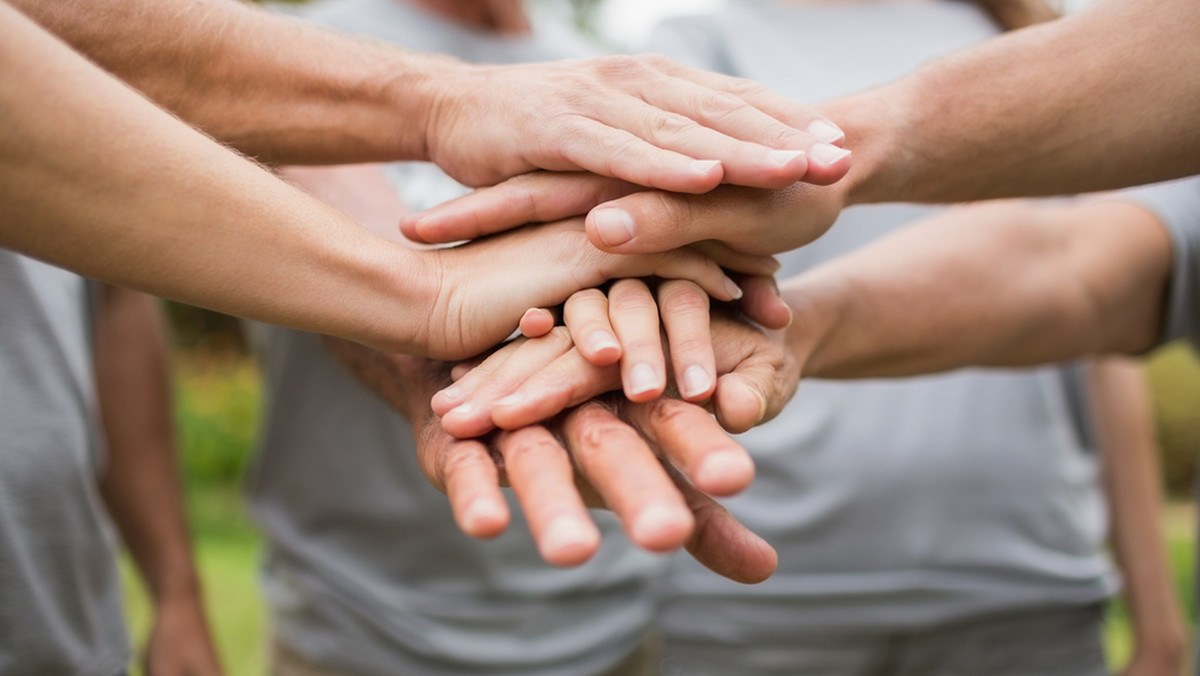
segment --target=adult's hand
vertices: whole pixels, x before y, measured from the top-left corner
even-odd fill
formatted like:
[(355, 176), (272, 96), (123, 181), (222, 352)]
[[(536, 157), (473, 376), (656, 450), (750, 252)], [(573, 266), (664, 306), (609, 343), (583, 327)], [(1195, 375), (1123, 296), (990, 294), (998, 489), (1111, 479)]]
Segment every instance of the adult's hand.
[(144, 671), (149, 676), (221, 676), (223, 672), (198, 598), (178, 595), (156, 603), (154, 620), (144, 656)]
[(777, 190), (724, 186), (701, 196), (646, 190), (632, 184), (588, 174), (558, 174), (541, 172), (518, 177), (402, 219), (401, 230), (413, 241), (437, 242), (469, 239), (534, 222), (543, 222), (587, 213), (586, 228), (589, 240), (601, 250), (625, 254), (665, 251), (697, 242), (717, 242), (730, 251), (754, 254), (772, 254), (794, 249), (815, 240), (830, 227), (848, 201), (849, 183), (824, 186), (799, 183)]
[[(483, 434), (495, 426), (505, 429), (517, 428), (550, 418), (567, 408), (622, 387), (622, 367), (617, 364), (602, 366), (591, 363), (573, 343), (566, 328), (559, 328), (542, 337), (515, 342), (503, 348), (433, 398), (431, 407), (443, 416), (442, 425), (452, 434), (465, 437)], [(713, 314), (711, 329), (717, 379), (710, 404), (720, 424), (730, 432), (742, 432), (775, 416), (793, 395), (800, 377), (809, 338), (786, 341), (783, 331), (769, 331), (723, 311)], [(798, 331), (794, 324), (789, 334)]]
[[(741, 289), (710, 259), (690, 249), (635, 256), (616, 255), (599, 251), (588, 243), (580, 218), (542, 226), (520, 229), (459, 247), (422, 253), (428, 267), (414, 278), (429, 286), (420, 293), (431, 300), (432, 309), (414, 340), (430, 356), (453, 359), (476, 355), (504, 340), (516, 327), (528, 308), (554, 306), (563, 302), (574, 292), (599, 285), (613, 278), (650, 276), (693, 280), (715, 298), (726, 301), (742, 297)], [(776, 263), (768, 257), (760, 257), (761, 275), (774, 271)]]
[(449, 61), (430, 80), (431, 103), (425, 115), (428, 157), (457, 179), (471, 186), (489, 185), (537, 169), (592, 172), (666, 190), (701, 194), (724, 182), (776, 189), (802, 179), (823, 184), (838, 180), (848, 169), (847, 153), (829, 144), (843, 139), (843, 133), (809, 107), (791, 101), (749, 81), (688, 68), (660, 55), (602, 57), (589, 60), (501, 66), (471, 66)]
[(709, 494), (728, 495), (742, 490), (753, 477), (753, 466), (744, 450), (721, 432), (705, 410), (684, 402), (665, 399), (649, 404), (587, 402), (563, 415), (552, 426), (532, 425), (483, 438), (456, 439), (445, 432), (437, 416), (420, 402), (419, 391), (429, 394), (448, 377), (429, 362), (393, 355), (394, 364), (407, 364), (406, 390), (407, 414), (415, 427), (420, 465), (432, 484), (447, 494), (457, 523), (466, 534), (482, 538), (494, 537), (505, 530), (511, 517), (499, 487), (509, 485), (515, 491), (543, 559), (556, 566), (574, 566), (588, 560), (599, 546), (599, 533), (588, 514), (587, 507), (607, 508), (616, 513), (631, 541), (647, 550), (665, 552), (682, 546), (718, 574), (746, 583), (762, 581), (772, 573), (778, 560), (772, 548), (729, 515)]

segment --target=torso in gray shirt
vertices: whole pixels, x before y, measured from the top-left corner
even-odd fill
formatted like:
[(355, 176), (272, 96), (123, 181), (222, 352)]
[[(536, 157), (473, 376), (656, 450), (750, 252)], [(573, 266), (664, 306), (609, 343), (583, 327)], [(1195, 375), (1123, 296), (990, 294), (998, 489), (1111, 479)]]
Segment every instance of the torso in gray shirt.
[[(968, 371), (904, 381), (806, 382), (778, 419), (740, 437), (757, 461), (757, 479), (745, 494), (726, 502), (733, 513), (779, 549), (780, 568), (768, 582), (748, 587), (718, 578), (684, 556), (674, 558), (664, 597), (662, 625), (667, 635), (733, 647), (744, 660), (741, 673), (753, 673), (754, 645), (785, 646), (793, 631), (910, 628), (1012, 610), (1095, 603), (1109, 596), (1114, 585), (1110, 566), (1101, 552), (1106, 520), (1097, 480), (1097, 462), (1088, 444), (1076, 369), (1064, 367), (1010, 372)], [(814, 102), (895, 80), (930, 58), (983, 41), (997, 32), (989, 20), (969, 2), (822, 4), (745, 3), (708, 17), (674, 20), (658, 31), (650, 47), (697, 65), (753, 79), (793, 99)], [(784, 277), (852, 249), (902, 225), (935, 212), (930, 206), (884, 205), (848, 209), (825, 237), (784, 257)]]
[[(541, 561), (515, 499), (509, 499), (514, 520), (504, 535), (492, 541), (471, 540), (456, 528), (445, 496), (432, 488), (419, 470), (410, 425), (332, 359), (312, 334), (272, 328), (266, 353), (266, 382), (270, 403), (262, 444), (249, 487), (254, 511), (269, 544), (264, 580), (276, 632), (293, 648), (323, 664), (361, 674), (466, 674), (559, 675), (599, 673), (633, 651), (652, 619), (653, 599), (647, 588), (662, 570), (663, 560), (632, 548), (608, 514), (595, 513), (603, 532), (603, 544), (595, 559), (578, 569), (556, 570)], [(555, 24), (537, 23), (534, 39), (500, 39), (457, 28), (402, 2), (383, 0), (341, 0), (315, 5), (307, 16), (321, 23), (421, 50), (442, 51), (472, 60), (503, 62), (591, 55), (592, 50)], [(410, 208), (426, 208), (433, 201), (455, 196), (461, 189), (430, 165), (408, 163), (387, 168)]]
[(103, 460), (92, 412), (93, 393), (85, 281), (74, 275), (0, 248), (0, 674), (67, 674), (111, 676), (125, 669), (129, 658), (111, 530), (99, 496), (97, 481)]

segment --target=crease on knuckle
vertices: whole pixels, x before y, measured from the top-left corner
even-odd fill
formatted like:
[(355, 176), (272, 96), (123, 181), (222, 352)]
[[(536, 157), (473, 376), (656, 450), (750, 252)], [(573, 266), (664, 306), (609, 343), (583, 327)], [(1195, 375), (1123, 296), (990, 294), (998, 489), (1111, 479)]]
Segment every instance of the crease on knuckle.
[(702, 314), (707, 317), (710, 305), (708, 295), (697, 285), (693, 282), (685, 280), (669, 280), (661, 285), (659, 289), (659, 303), (664, 316), (669, 314), (673, 316), (694, 316), (698, 314)]
[(677, 401), (667, 398), (661, 397), (645, 404), (644, 413), (650, 428), (660, 428), (664, 429), (679, 428), (687, 425), (689, 420), (687, 407), (681, 406)]
[(549, 435), (537, 434), (513, 435), (503, 449), (503, 454), (508, 465), (514, 468), (527, 462), (543, 469), (549, 469), (545, 461), (551, 457), (562, 452), (562, 448)]
[(725, 121), (743, 111), (747, 104), (735, 95), (723, 92), (713, 92), (702, 95), (698, 102), (697, 108), (702, 120), (706, 122), (720, 122)]

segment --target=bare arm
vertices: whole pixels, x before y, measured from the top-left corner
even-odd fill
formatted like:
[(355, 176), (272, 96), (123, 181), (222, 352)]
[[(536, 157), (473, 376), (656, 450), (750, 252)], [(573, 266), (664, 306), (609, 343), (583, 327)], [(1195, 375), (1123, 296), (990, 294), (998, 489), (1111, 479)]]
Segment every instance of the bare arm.
[[(473, 356), (510, 334), (527, 308), (561, 303), (573, 292), (615, 277), (652, 275), (693, 278), (717, 298), (731, 299), (738, 291), (713, 262), (692, 251), (639, 257), (602, 254), (587, 244), (582, 222), (564, 222), (474, 246), (421, 253), (390, 243), (360, 227), (344, 214), (305, 194), (178, 121), (91, 64), (6, 5), (0, 3), (0, 118), (7, 132), (0, 137), (0, 244), (95, 278), (241, 316), (349, 338), (391, 350), (449, 358)], [(492, 246), (499, 246), (521, 257), (496, 260)], [(543, 273), (532, 280), (522, 277), (533, 266)]]
[(154, 606), (154, 621), (145, 656), (148, 673), (167, 675), (221, 674), (221, 670), (205, 618), (199, 580), (192, 556), (175, 453), (165, 334), (156, 299), (119, 287), (105, 287), (101, 294), (96, 327), (96, 380), (109, 457), (100, 492), (145, 582)]
[(820, 139), (803, 130), (820, 118), (813, 110), (737, 80), (691, 70), (656, 57), (617, 57), (567, 63), (476, 67), (445, 58), (420, 55), (316, 29), (234, 0), (78, 0), (48, 3), (35, 0), (16, 0), (17, 6), (93, 60), (192, 123), (249, 154), (270, 162), (331, 163), (393, 159), (433, 160), (462, 182), (486, 185), (533, 169), (589, 170), (671, 190), (702, 192), (724, 181), (779, 188), (803, 177), (823, 183), (842, 177), (849, 164), (810, 166), (805, 152)]
[(1134, 629), (1134, 656), (1126, 673), (1130, 676), (1176, 676), (1182, 672), (1186, 649), (1184, 622), (1164, 548), (1165, 542), (1161, 521), (1164, 498), (1150, 407), (1150, 392), (1140, 365), (1132, 360), (1109, 358), (1096, 362), (1090, 369), (1090, 394), (1104, 466), (1105, 485), (1110, 507), (1112, 548), (1121, 571)]
[(856, 153), (848, 203), (899, 201), (965, 201), (1000, 197), (1079, 193), (1146, 183), (1200, 172), (1200, 126), (1195, 118), (1200, 102), (1200, 5), (1190, 0), (1100, 0), (1090, 8), (1064, 19), (1001, 36), (980, 46), (933, 62), (898, 82), (821, 106), (822, 111), (847, 131), (846, 145)]
[(1083, 355), (1117, 352), (1138, 353), (1150, 348), (1157, 340), (1171, 265), (1169, 237), (1156, 217), (1138, 206), (1115, 200), (1052, 208), (1013, 203), (991, 203), (956, 209), (876, 241), (870, 245), (787, 281), (781, 290), (796, 317), (789, 331), (789, 345), (806, 361), (804, 375), (820, 377), (898, 376), (976, 365), (1013, 366), (1052, 362)]

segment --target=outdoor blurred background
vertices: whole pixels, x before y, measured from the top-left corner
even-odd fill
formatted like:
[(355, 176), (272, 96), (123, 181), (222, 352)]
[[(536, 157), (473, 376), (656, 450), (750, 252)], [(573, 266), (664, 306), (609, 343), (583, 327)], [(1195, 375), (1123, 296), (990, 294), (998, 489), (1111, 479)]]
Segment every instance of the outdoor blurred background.
[[(256, 582), (259, 540), (243, 508), (240, 481), (253, 447), (261, 402), (258, 370), (236, 319), (174, 303), (165, 304), (174, 332), (175, 405), (180, 453), (195, 549), (204, 582), (208, 609), (224, 664), (232, 676), (255, 676), (263, 672), (264, 613)], [(1200, 443), (1200, 365), (1188, 347), (1171, 344), (1146, 358), (1146, 369), (1154, 391), (1154, 411), (1160, 445), (1164, 484), (1171, 499), (1163, 518), (1178, 593), (1190, 620), (1195, 615), (1193, 565), (1196, 514), (1192, 494)], [(569, 7), (559, 0), (539, 0), (546, 4), (559, 3), (584, 27), (617, 50), (639, 42), (658, 18), (673, 12), (701, 12), (719, 5), (721, 0), (572, 0)], [(127, 560), (124, 567), (131, 624), (139, 643), (144, 639), (149, 620), (143, 594)], [(1123, 664), (1131, 649), (1124, 609), (1117, 602), (1112, 610), (1108, 636), (1113, 665)]]

